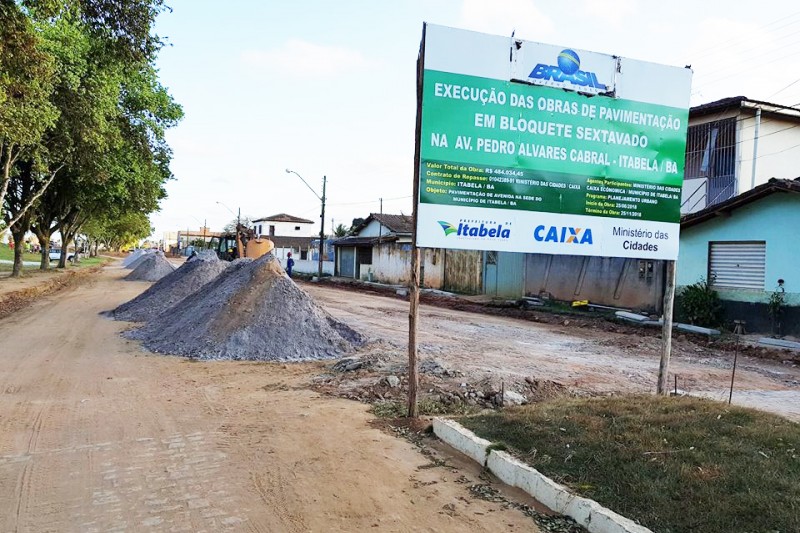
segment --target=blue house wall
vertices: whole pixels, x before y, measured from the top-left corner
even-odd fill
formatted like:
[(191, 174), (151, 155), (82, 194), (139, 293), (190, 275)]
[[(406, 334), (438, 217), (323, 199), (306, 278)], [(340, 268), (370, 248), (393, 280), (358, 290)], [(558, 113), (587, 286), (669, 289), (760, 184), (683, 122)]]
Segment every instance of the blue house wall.
[[(737, 318), (747, 320), (751, 330), (765, 329), (764, 325), (769, 322), (766, 305), (772, 292), (778, 287), (778, 279), (784, 280), (786, 306), (800, 308), (800, 194), (778, 192), (732, 210), (712, 219), (681, 230), (676, 284), (679, 289), (709, 276), (709, 242), (762, 241), (766, 243), (765, 256), (765, 285), (763, 290), (716, 288), (721, 299), (726, 301), (727, 319)], [(786, 318), (787, 330), (800, 330), (797, 313), (790, 310)]]

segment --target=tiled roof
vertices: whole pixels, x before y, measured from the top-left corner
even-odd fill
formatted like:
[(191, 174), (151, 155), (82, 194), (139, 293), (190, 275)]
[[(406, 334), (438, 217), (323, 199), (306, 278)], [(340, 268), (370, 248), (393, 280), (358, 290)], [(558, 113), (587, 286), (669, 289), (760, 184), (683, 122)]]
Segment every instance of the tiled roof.
[(793, 115), (800, 111), (797, 107), (787, 106), (780, 104), (751, 99), (744, 96), (736, 96), (734, 97), (729, 97), (696, 106), (690, 108), (689, 113), (691, 118), (717, 113), (723, 113), (727, 111), (737, 109), (746, 104), (751, 108), (756, 107), (763, 108), (767, 111), (775, 113)]
[(800, 178), (792, 179), (777, 179), (773, 178), (766, 183), (756, 187), (748, 191), (722, 202), (707, 207), (697, 212), (685, 215), (681, 219), (680, 224), (682, 230), (702, 223), (718, 216), (724, 216), (728, 214), (732, 211), (774, 193), (800, 193)]
[(398, 215), (388, 214), (372, 213), (352, 232), (356, 234), (368, 225), (370, 221), (375, 220), (388, 229), (389, 231), (398, 235), (411, 235), (413, 227), (413, 218), (409, 215)]
[(267, 217), (256, 219), (251, 222), (281, 222), (300, 223), (313, 224), (314, 221), (286, 214), (287, 213), (279, 213), (281, 214), (274, 215)]

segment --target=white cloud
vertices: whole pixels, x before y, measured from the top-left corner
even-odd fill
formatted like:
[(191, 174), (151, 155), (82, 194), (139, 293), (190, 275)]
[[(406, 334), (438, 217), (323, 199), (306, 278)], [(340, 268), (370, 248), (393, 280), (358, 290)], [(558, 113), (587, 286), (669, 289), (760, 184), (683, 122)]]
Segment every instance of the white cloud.
[(312, 77), (329, 77), (348, 72), (370, 68), (375, 64), (365, 57), (360, 51), (344, 47), (321, 45), (297, 39), (290, 39), (280, 47), (267, 50), (246, 50), (241, 55), (241, 59), (244, 64), (253, 68), (275, 70), (292, 75)]
[(584, 5), (584, 15), (601, 20), (606, 23), (616, 27), (622, 26), (626, 21), (628, 17), (635, 14), (638, 9), (637, 0), (585, 0)]
[(482, 0), (463, 0), (460, 25), (464, 28), (491, 34), (510, 36), (512, 31), (516, 31), (515, 36), (523, 39), (544, 42), (551, 40), (556, 36), (555, 26), (552, 20), (537, 8), (534, 0), (496, 0), (489, 2)]

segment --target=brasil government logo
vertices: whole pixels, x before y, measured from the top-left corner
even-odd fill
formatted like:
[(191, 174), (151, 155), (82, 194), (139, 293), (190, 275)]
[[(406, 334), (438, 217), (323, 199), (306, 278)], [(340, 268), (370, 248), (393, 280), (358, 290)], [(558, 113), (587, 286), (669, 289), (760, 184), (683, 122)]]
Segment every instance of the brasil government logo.
[(505, 240), (510, 238), (510, 224), (507, 223), (503, 224), (492, 221), (469, 220), (461, 219), (457, 225), (446, 221), (438, 221), (446, 237), (451, 235), (455, 235), (459, 237), (467, 237)]
[(603, 91), (608, 90), (607, 86), (599, 82), (595, 73), (580, 70), (580, 58), (576, 52), (570, 49), (563, 49), (557, 57), (557, 65), (548, 65), (540, 63), (536, 65), (530, 74), (529, 78), (546, 82), (556, 82), (560, 86), (568, 84), (582, 88), (589, 88), (594, 90)]

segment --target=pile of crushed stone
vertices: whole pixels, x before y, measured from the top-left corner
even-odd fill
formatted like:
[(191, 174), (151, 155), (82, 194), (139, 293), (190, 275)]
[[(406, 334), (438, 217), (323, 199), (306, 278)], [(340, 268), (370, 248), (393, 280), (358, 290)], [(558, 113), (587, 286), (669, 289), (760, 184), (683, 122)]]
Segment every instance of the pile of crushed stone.
[(258, 360), (263, 361), (302, 361), (337, 357), (340, 353), (349, 352), (362, 343), (362, 337), (348, 326), (336, 320), (318, 306), (307, 293), (297, 286), (285, 273), (272, 254), (267, 254), (256, 260), (238, 260), (209, 284), (186, 298), (178, 305), (150, 321), (140, 329), (126, 332), (126, 336), (143, 341), (146, 347), (155, 352), (187, 356), (202, 359)]
[(131, 267), (129, 266), (147, 252), (141, 249), (137, 249), (129, 254), (122, 262), (122, 266), (126, 268)]
[(174, 271), (175, 267), (168, 261), (162, 251), (145, 255), (134, 263), (139, 262), (132, 272), (123, 279), (130, 281), (157, 281)]
[(133, 269), (137, 268), (140, 264), (148, 258), (155, 254), (151, 252), (144, 251), (134, 257), (130, 257), (127, 263), (123, 262), (123, 266), (129, 269)]
[(115, 319), (128, 321), (145, 322), (157, 316), (172, 307), (210, 282), (231, 265), (227, 262), (220, 261), (214, 252), (201, 252), (198, 256), (191, 258), (177, 269), (163, 277), (145, 291), (135, 298), (119, 306), (110, 313)]

